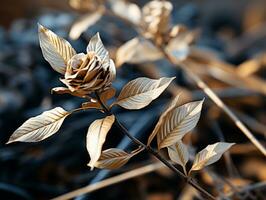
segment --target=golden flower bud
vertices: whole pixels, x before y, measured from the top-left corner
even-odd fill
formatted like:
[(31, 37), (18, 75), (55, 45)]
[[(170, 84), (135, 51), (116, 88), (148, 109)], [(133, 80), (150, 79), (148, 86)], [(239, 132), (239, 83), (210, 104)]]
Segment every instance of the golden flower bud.
[(170, 16), (172, 9), (173, 8), (171, 3), (167, 1), (160, 1), (156, 0), (148, 3), (143, 7), (142, 12), (143, 21), (142, 25), (145, 32), (145, 34), (148, 38), (152, 38), (161, 37), (169, 31), (170, 27)]
[(87, 95), (95, 91), (99, 91), (100, 92), (108, 88), (111, 84), (115, 77), (115, 67), (113, 61), (109, 57), (108, 53), (104, 47), (102, 43), (98, 34), (92, 38), (87, 48), (87, 54), (81, 53), (75, 55), (68, 61), (65, 74), (64, 79), (60, 79), (68, 88), (73, 94), (77, 94), (77, 96)]

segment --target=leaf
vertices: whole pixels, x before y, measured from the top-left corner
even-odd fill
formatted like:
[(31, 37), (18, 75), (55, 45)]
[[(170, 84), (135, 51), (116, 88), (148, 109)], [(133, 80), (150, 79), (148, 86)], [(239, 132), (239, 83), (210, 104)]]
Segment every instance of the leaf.
[(103, 9), (99, 9), (95, 11), (95, 12), (87, 14), (83, 16), (75, 22), (74, 23), (71, 28), (70, 30), (69, 37), (74, 40), (78, 39), (83, 32), (87, 30), (90, 26), (94, 25), (98, 20), (100, 20), (103, 14)]
[(148, 105), (149, 104), (161, 94), (168, 86), (175, 77), (169, 78), (164, 77), (157, 80), (143, 77), (132, 80), (123, 87), (123, 88), (118, 97), (116, 102), (113, 104), (116, 104), (124, 108), (129, 109), (140, 109)]
[(111, 10), (117, 15), (135, 24), (139, 24), (140, 23), (141, 15), (141, 11), (137, 4), (132, 3), (122, 0), (112, 0), (111, 3)]
[(90, 126), (88, 130), (86, 141), (87, 141), (87, 149), (89, 153), (91, 159), (88, 165), (89, 166), (90, 166), (92, 171), (95, 165), (95, 164), (100, 157), (102, 149), (102, 147), (104, 143), (108, 132), (111, 128), (115, 120), (115, 116), (113, 115), (109, 116), (108, 116), (103, 119), (99, 119), (94, 121)]
[(166, 117), (168, 113), (177, 106), (178, 98), (179, 100), (179, 95), (177, 95), (171, 102), (167, 109), (165, 111), (160, 117), (159, 120), (150, 136), (149, 136), (147, 144), (147, 146), (149, 146), (156, 135), (161, 125), (165, 119), (165, 115)]
[(101, 93), (100, 96), (100, 98), (103, 102), (104, 103), (106, 104), (107, 101), (115, 96), (116, 91), (115, 88), (111, 87)]
[(29, 119), (20, 126), (11, 136), (8, 142), (6, 143), (11, 143), (16, 141), (27, 142), (37, 142), (45, 139), (49, 137), (57, 132), (61, 126), (64, 120), (70, 113), (66, 111), (62, 108), (61, 107), (57, 107), (53, 109), (48, 111), (43, 112), (42, 114), (35, 117), (33, 117)]
[(182, 166), (186, 175), (187, 172), (186, 171), (186, 165), (189, 159), (189, 153), (186, 145), (184, 144), (183, 144), (182, 140), (180, 140), (175, 143), (175, 144), (168, 147), (168, 153), (171, 160), (176, 163)]
[(224, 152), (228, 150), (234, 143), (219, 142), (211, 145), (209, 145), (204, 149), (198, 153), (197, 154), (195, 157), (195, 159), (192, 167), (189, 173), (190, 173), (193, 171), (199, 170), (219, 160)]
[(159, 149), (173, 145), (175, 143), (183, 138), (185, 134), (192, 130), (196, 125), (200, 117), (201, 109), (202, 109), (203, 99), (202, 101), (198, 101), (185, 104), (172, 110), (168, 113), (166, 114), (165, 119), (161, 125), (160, 126), (158, 131), (157, 138), (158, 147)]
[(58, 36), (54, 33), (48, 29), (39, 24), (38, 26), (39, 40), (42, 53), (46, 61), (48, 61), (52, 68), (56, 71), (62, 74), (66, 73), (65, 72), (66, 67), (67, 63), (76, 53), (74, 49), (72, 47), (69, 42), (62, 38)]
[(87, 47), (87, 52), (95, 52), (98, 57), (99, 55), (99, 57), (103, 63), (102, 65), (105, 70), (107, 70), (109, 66), (110, 62), (109, 55), (108, 51), (106, 50), (101, 40), (99, 33), (96, 33), (91, 39)]
[(130, 153), (128, 153), (120, 149), (115, 148), (111, 148), (104, 151), (102, 153), (99, 159), (95, 164), (94, 166), (98, 168), (105, 169), (116, 169), (126, 164), (129, 160), (131, 158), (143, 150), (143, 149), (140, 148)]
[(124, 44), (117, 50), (116, 57), (116, 66), (120, 66), (125, 63), (129, 63), (136, 64), (150, 61), (154, 61), (163, 58), (162, 54), (152, 43), (145, 39), (136, 37), (130, 40)]

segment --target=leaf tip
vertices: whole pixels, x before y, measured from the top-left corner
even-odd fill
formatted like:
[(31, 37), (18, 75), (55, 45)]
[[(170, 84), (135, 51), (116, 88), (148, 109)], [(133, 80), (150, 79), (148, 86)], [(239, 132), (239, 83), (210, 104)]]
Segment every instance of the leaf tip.
[(12, 139), (10, 139), (5, 143), (6, 145), (14, 142)]
[(41, 33), (45, 33), (48, 29), (39, 23), (37, 23), (38, 27), (38, 32)]

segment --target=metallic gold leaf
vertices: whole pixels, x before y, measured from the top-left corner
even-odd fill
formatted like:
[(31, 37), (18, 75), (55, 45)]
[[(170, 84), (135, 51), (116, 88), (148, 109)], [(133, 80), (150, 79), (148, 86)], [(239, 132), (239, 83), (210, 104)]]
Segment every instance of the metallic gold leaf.
[(177, 95), (171, 102), (167, 109), (165, 111), (160, 117), (159, 120), (150, 136), (149, 136), (147, 144), (149, 146), (156, 135), (160, 127), (168, 113), (177, 106), (178, 98), (179, 100), (179, 95)]
[(139, 24), (140, 23), (141, 15), (141, 11), (137, 4), (132, 3), (122, 0), (112, 0), (110, 1), (111, 5), (111, 10), (117, 15), (135, 24)]
[(136, 64), (150, 61), (154, 61), (163, 58), (162, 54), (152, 43), (145, 39), (136, 37), (128, 41), (124, 44), (117, 50), (116, 57), (116, 66), (120, 66), (125, 63), (129, 63)]
[(74, 40), (78, 39), (83, 32), (87, 30), (90, 26), (94, 25), (98, 20), (100, 20), (103, 14), (104, 9), (101, 8), (92, 13), (87, 14), (83, 16), (75, 22), (74, 23), (71, 28), (69, 33), (69, 37)]
[(86, 145), (91, 159), (88, 165), (89, 166), (91, 167), (91, 171), (95, 166), (96, 161), (97, 162), (100, 157), (102, 149), (102, 147), (105, 141), (107, 134), (111, 128), (115, 120), (115, 116), (113, 115), (109, 116), (108, 116), (102, 119), (95, 120), (90, 126), (88, 130), (86, 141), (87, 143)]
[(186, 163), (188, 162), (189, 158), (189, 153), (186, 145), (184, 144), (183, 143), (181, 139), (174, 144), (168, 147), (167, 146), (169, 156), (172, 161), (182, 166), (186, 175), (187, 172), (186, 171)]
[(48, 111), (43, 112), (42, 114), (35, 117), (33, 117), (29, 119), (20, 126), (11, 136), (8, 142), (9, 143), (16, 142), (14, 141), (31, 142), (37, 142), (45, 139), (49, 137), (57, 132), (61, 126), (64, 120), (70, 113), (64, 110), (64, 109), (60, 107), (57, 107), (53, 109)]
[(48, 29), (39, 24), (38, 27), (40, 45), (43, 55), (46, 61), (48, 61), (52, 68), (56, 71), (62, 74), (64, 74), (66, 69), (67, 62), (76, 54), (75, 50), (72, 47), (69, 42), (58, 36), (54, 33)]
[(103, 151), (98, 161), (96, 162), (94, 166), (98, 168), (111, 169), (116, 169), (126, 164), (129, 160), (131, 158), (143, 150), (140, 148), (130, 153), (128, 153), (120, 149), (115, 148), (111, 148)]
[(189, 173), (190, 173), (193, 171), (200, 170), (205, 167), (219, 160), (224, 152), (228, 150), (234, 143), (218, 142), (219, 143), (214, 143), (216, 144), (209, 145), (204, 149), (203, 150), (196, 154), (193, 165)]
[(149, 104), (161, 94), (168, 86), (175, 77), (169, 78), (164, 77), (157, 80), (143, 77), (132, 80), (123, 87), (123, 88), (118, 97), (116, 102), (113, 104), (116, 104), (124, 108), (129, 109), (140, 109), (148, 105)]
[(166, 113), (165, 119), (161, 125), (158, 131), (157, 138), (158, 147), (159, 149), (173, 145), (175, 143), (183, 138), (185, 134), (192, 130), (196, 125), (200, 117), (201, 110), (203, 102), (203, 99), (202, 101), (198, 101), (185, 104), (172, 110), (167, 114)]

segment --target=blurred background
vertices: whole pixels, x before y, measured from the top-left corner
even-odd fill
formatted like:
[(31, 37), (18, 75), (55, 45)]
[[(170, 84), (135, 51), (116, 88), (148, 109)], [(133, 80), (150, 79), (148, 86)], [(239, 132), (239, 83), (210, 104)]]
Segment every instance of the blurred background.
[[(85, 147), (85, 140), (87, 128), (92, 121), (104, 115), (93, 110), (74, 115), (66, 120), (58, 133), (46, 140), (38, 143), (13, 143), (9, 145), (4, 145), (12, 133), (28, 118), (39, 114), (43, 111), (60, 105), (66, 109), (77, 108), (83, 101), (78, 98), (67, 95), (51, 95), (50, 89), (60, 85), (59, 74), (55, 73), (42, 56), (38, 41), (37, 26), (38, 22), (52, 30), (57, 34), (67, 39), (70, 28), (74, 21), (87, 12), (74, 10), (69, 4), (68, 0), (2, 0), (0, 8), (0, 166), (0, 199), (14, 200), (49, 199), (70, 191), (149, 163), (154, 159), (143, 152), (123, 168), (114, 171), (98, 170), (90, 171), (87, 165), (89, 157)], [(181, 23), (192, 29), (200, 29), (200, 35), (194, 45), (210, 51), (216, 54), (223, 63), (239, 71), (245, 77), (251, 75), (261, 81), (260, 89), (265, 91), (266, 63), (266, 0), (240, 0), (236, 1), (228, 0), (196, 0), (192, 1), (174, 0), (172, 18), (174, 24)], [(222, 160), (211, 169), (211, 173), (205, 172), (200, 173), (197, 178), (201, 184), (212, 189), (216, 182), (214, 177), (219, 176), (221, 180), (230, 182), (223, 185), (222, 191), (234, 191), (249, 184), (263, 183), (266, 179), (266, 165), (265, 158), (235, 126), (230, 119), (207, 98), (205, 102), (203, 111), (198, 128), (190, 134), (188, 139), (195, 149), (199, 150), (208, 144), (223, 140), (238, 143), (230, 152), (230, 174), (226, 168), (228, 161)], [(161, 170), (117, 184), (78, 198), (76, 199), (129, 199), (168, 200), (179, 199), (183, 200), (196, 199), (195, 192), (182, 180), (166, 169)], [(266, 124), (265, 107), (265, 94), (243, 87), (234, 87), (225, 74), (223, 78), (229, 82), (220, 81), (213, 77), (202, 74), (203, 78), (237, 114), (261, 142), (265, 145)], [(76, 41), (68, 39), (78, 53), (84, 51), (91, 36), (99, 30), (103, 41), (111, 53), (111, 57), (115, 57), (115, 50), (126, 41), (134, 37), (138, 33), (120, 20), (112, 17), (104, 17), (90, 28)], [(152, 66), (158, 67), (160, 76), (177, 76), (176, 84), (189, 90), (192, 99), (198, 99), (206, 97), (181, 71), (170, 67), (168, 61), (160, 61), (152, 63), (139, 65), (126, 64), (119, 69), (114, 86), (118, 90), (130, 80), (140, 76), (149, 76), (154, 73)], [(160, 98), (143, 110), (137, 111), (129, 111), (117, 108), (114, 111), (133, 135), (145, 141), (155, 125), (164, 105), (169, 101), (172, 94), (165, 92)], [(131, 143), (112, 127), (105, 147), (113, 147), (117, 146), (128, 150), (132, 149)], [(255, 189), (253, 196), (249, 194), (242, 199), (266, 199), (264, 193), (266, 189), (265, 184)], [(133, 1), (141, 7), (148, 1), (142, 0)], [(256, 83), (251, 81), (251, 85)]]

